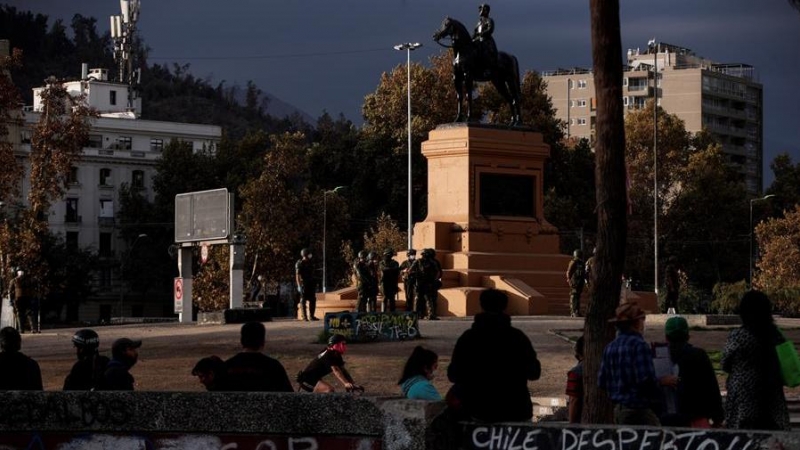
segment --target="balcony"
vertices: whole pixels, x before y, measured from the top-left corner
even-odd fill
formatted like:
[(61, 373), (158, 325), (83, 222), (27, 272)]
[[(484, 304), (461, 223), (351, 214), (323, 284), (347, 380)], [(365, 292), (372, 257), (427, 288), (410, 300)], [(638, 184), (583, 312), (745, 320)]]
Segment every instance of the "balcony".
[(75, 214), (66, 214), (64, 217), (64, 223), (67, 224), (81, 224), (82, 222), (82, 216)]
[(100, 227), (114, 227), (115, 223), (115, 221), (114, 217), (106, 217), (98, 216), (98, 220), (97, 222)]

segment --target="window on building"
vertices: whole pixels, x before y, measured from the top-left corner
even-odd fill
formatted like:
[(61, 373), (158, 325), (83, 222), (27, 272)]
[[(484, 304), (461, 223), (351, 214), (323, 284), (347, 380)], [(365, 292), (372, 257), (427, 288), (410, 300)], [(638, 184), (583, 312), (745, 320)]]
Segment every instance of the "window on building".
[(159, 152), (159, 153), (163, 151), (164, 144), (163, 139), (153, 138), (152, 137), (150, 144), (150, 150), (154, 152)]
[(110, 105), (116, 105), (117, 103), (117, 91), (115, 90), (111, 90), (109, 93), (109, 99)]
[(24, 144), (30, 144), (31, 142), (31, 134), (30, 130), (22, 130), (20, 131), (20, 135), (21, 143)]
[(71, 231), (66, 232), (65, 241), (67, 249), (72, 250), (77, 250), (79, 243), (79, 232)]
[(88, 148), (102, 148), (102, 136), (100, 135), (89, 135), (88, 139), (87, 144), (86, 144)]
[(578, 80), (578, 88), (581, 89), (585, 89), (587, 86), (587, 82), (584, 78), (583, 80)]
[(111, 245), (112, 239), (112, 233), (104, 232), (99, 233), (99, 247), (98, 252), (100, 257), (112, 257), (112, 249)]
[(132, 137), (121, 136), (117, 138), (117, 140), (118, 148), (124, 150), (131, 150), (132, 148)]
[(587, 123), (587, 122), (586, 118), (578, 118), (577, 120), (577, 124), (580, 125), (586, 125)]
[(132, 187), (137, 188), (144, 188), (144, 171), (140, 170), (135, 170), (133, 171), (132, 172), (132, 178), (131, 183)]
[(569, 79), (567, 80), (568, 88), (569, 89), (574, 89), (574, 84), (573, 80)]
[(577, 106), (580, 107), (586, 107), (587, 105), (587, 100), (585, 99), (579, 99), (581, 100), (577, 100)]
[(628, 77), (624, 77), (623, 80), (623, 86), (628, 86)]
[(78, 168), (74, 166), (72, 166), (67, 176), (67, 180), (68, 184), (77, 184), (79, 183), (78, 176)]
[(113, 220), (114, 214), (114, 204), (113, 200), (109, 199), (100, 199), (100, 209), (99, 216), (105, 218), (112, 218)]
[(65, 223), (76, 223), (80, 221), (78, 213), (78, 198), (67, 198), (65, 202), (66, 202), (66, 206)]
[(99, 181), (101, 186), (109, 186), (113, 185), (112, 173), (111, 169), (107, 168), (101, 168), (99, 174)]

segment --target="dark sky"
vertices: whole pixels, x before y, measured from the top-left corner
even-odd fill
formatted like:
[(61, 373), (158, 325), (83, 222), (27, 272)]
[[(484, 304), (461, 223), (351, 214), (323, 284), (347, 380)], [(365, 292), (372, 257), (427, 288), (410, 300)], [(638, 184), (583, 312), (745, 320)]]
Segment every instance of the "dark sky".
[[(412, 53), (412, 60), (427, 62), (429, 56), (442, 51), (430, 38), (447, 14), (473, 28), (480, 0), (285, 0), (142, 0), (139, 32), (151, 49), (151, 63), (190, 63), (193, 75), (243, 85), (251, 79), (262, 89), (316, 117), (325, 110), (334, 115), (341, 113), (358, 124), (362, 122), (360, 109), (365, 95), (375, 90), (382, 73), (406, 62), (406, 53), (393, 50), (393, 45), (403, 42), (421, 42), (424, 47)], [(621, 0), (623, 54), (627, 48), (645, 47), (649, 38), (693, 49), (697, 54), (718, 62), (751, 64), (755, 67), (758, 79), (764, 86), (765, 188), (772, 179), (769, 163), (777, 153), (790, 152), (795, 163), (800, 162), (800, 12), (790, 7), (788, 0)], [(491, 3), (496, 29), (494, 36), (500, 49), (518, 56), (521, 70), (551, 70), (559, 67), (592, 66), (588, 1), (570, 0), (498, 0)], [(97, 17), (100, 31), (108, 30), (108, 16), (120, 13), (118, 0), (23, 0), (4, 3), (69, 21), (74, 13)]]

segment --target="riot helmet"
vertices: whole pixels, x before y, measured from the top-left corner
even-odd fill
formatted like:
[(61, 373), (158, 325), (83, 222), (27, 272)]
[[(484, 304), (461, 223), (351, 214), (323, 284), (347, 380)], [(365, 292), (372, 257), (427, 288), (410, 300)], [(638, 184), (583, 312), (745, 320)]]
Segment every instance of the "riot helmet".
[(383, 253), (384, 256), (390, 256), (390, 257), (395, 255), (394, 249), (390, 248), (386, 248)]
[(75, 347), (82, 348), (99, 348), (99, 337), (97, 333), (93, 330), (89, 329), (82, 329), (75, 332), (72, 338), (72, 341)]
[(311, 253), (310, 249), (306, 248), (302, 248), (300, 253), (302, 258), (310, 255)]
[(582, 258), (583, 254), (582, 250), (578, 249), (576, 249), (575, 251), (574, 249), (573, 256), (576, 258)]
[(368, 252), (367, 250), (360, 250), (358, 254), (358, 258), (362, 259), (366, 259), (367, 258), (369, 253)]

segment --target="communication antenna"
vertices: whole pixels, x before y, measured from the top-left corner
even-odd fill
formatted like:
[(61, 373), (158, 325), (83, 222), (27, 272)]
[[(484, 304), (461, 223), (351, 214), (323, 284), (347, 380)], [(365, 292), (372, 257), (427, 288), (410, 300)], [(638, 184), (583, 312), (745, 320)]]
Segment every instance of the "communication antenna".
[(128, 93), (127, 106), (129, 110), (133, 110), (133, 104), (135, 87), (139, 82), (139, 78), (138, 69), (134, 71), (135, 63), (134, 45), (136, 40), (136, 22), (138, 21), (140, 9), (140, 0), (120, 0), (121, 15), (110, 16), (110, 30), (112, 39), (114, 42), (114, 58), (119, 66), (117, 81), (128, 85)]

